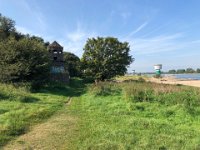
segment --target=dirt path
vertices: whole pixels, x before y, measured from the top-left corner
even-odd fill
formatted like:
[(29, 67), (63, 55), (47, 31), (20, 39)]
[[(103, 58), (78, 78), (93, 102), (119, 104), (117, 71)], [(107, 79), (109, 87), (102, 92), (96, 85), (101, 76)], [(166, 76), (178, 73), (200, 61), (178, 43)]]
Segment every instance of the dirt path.
[(6, 145), (3, 149), (6, 150), (57, 150), (65, 150), (69, 149), (69, 150), (73, 149), (71, 143), (70, 144), (70, 139), (74, 139), (72, 138), (78, 135), (77, 131), (76, 127), (77, 127), (78, 118), (74, 117), (75, 116), (70, 115), (67, 108), (69, 106), (65, 106), (67, 107), (57, 113), (44, 123), (34, 126), (30, 132), (21, 136), (15, 140)]

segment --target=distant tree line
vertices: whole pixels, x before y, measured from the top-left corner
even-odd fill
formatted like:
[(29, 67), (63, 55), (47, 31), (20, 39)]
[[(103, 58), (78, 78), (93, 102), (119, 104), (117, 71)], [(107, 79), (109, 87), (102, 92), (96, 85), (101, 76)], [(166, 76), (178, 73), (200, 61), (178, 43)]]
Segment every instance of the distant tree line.
[[(50, 65), (49, 58), (49, 54), (47, 48), (50, 42), (45, 42), (41, 37), (26, 35), (21, 33), (16, 30), (15, 25), (15, 21), (0, 14), (0, 82), (29, 82), (35, 85), (41, 85), (41, 84), (49, 81)], [(95, 38), (88, 39), (83, 49), (83, 55), (81, 59), (73, 53), (64, 52), (64, 59), (69, 71), (70, 77), (78, 77), (91, 78), (95, 80), (104, 80), (109, 79), (117, 75), (123, 75), (127, 72), (127, 67), (134, 59), (129, 55), (130, 49), (128, 42), (120, 42), (117, 38), (111, 37), (99, 37)]]
[(173, 74), (177, 74), (190, 73), (200, 73), (200, 68), (197, 68), (196, 70), (192, 68), (189, 68), (185, 69), (176, 69), (178, 70), (173, 69), (168, 71), (168, 73)]

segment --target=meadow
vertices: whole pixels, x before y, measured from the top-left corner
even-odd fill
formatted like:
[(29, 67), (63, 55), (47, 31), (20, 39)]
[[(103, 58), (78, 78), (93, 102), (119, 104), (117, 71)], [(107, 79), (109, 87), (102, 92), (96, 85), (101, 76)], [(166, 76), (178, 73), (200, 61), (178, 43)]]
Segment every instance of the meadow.
[(90, 86), (88, 92), (86, 93), (76, 100), (70, 108), (72, 112), (73, 112), (81, 118), (79, 125), (80, 135), (73, 141), (74, 145), (73, 149), (105, 149), (112, 150), (121, 149), (119, 150), (127, 149), (163, 149), (161, 150), (170, 149), (200, 149), (200, 91), (198, 88), (176, 85), (167, 85), (143, 82), (144, 81), (127, 81), (129, 82), (118, 83), (104, 82), (97, 85)]
[(30, 128), (36, 124), (41, 123), (45, 121), (56, 112), (61, 109), (68, 102), (70, 97), (79, 96), (82, 91), (77, 87), (83, 84), (75, 83), (80, 81), (79, 80), (75, 81), (72, 80), (70, 85), (65, 85), (58, 83), (51, 83), (47, 85), (40, 89), (32, 91), (29, 85), (25, 84), (16, 85), (10, 84), (0, 84), (0, 147), (4, 145), (9, 141), (14, 139), (20, 135), (24, 134), (29, 132)]
[[(45, 87), (38, 92), (34, 92), (26, 91), (28, 88), (17, 88), (10, 85), (9, 86), (1, 85), (0, 118), (0, 122), (1, 144), (13, 139), (20, 135), (29, 131), (29, 127), (39, 123), (44, 122), (53, 114), (58, 111), (57, 117), (59, 117), (59, 110), (65, 110), (64, 116), (69, 116), (78, 118), (76, 123), (71, 131), (74, 138), (61, 138), (68, 133), (60, 133), (59, 140), (60, 143), (70, 143), (67, 147), (61, 148), (62, 144), (57, 145), (57, 149), (104, 149), (112, 150), (146, 149), (158, 149), (162, 150), (171, 149), (200, 149), (200, 89), (192, 87), (177, 85), (169, 85), (146, 82), (139, 77), (137, 80), (126, 80), (122, 82), (101, 82), (97, 85), (93, 84), (86, 84), (78, 79), (73, 80), (69, 86), (53, 85)], [(64, 107), (68, 97), (73, 97), (70, 106)], [(70, 128), (62, 119), (60, 124), (63, 124), (63, 128), (68, 128), (68, 132)], [(12, 91), (9, 95), (7, 91)], [(47, 142), (46, 145), (51, 144)]]

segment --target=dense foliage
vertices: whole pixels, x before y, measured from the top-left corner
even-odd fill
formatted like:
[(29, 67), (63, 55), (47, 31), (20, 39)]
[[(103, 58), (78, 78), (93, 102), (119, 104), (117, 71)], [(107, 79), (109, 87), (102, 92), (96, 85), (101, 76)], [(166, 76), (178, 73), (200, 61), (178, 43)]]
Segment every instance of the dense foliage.
[(0, 70), (0, 81), (3, 82), (16, 82), (26, 81), (34, 83), (34, 84), (37, 83), (41, 84), (48, 79), (49, 68), (48, 55), (47, 49), (46, 48), (47, 44), (46, 42), (45, 44), (43, 39), (35, 36), (24, 35), (20, 33), (17, 32), (14, 26), (15, 25), (14, 21), (1, 15), (0, 16)]
[(64, 60), (69, 72), (71, 78), (72, 77), (79, 77), (81, 76), (81, 72), (80, 67), (81, 66), (79, 57), (72, 53), (68, 52), (64, 52)]
[(97, 80), (102, 80), (109, 79), (117, 75), (123, 75), (125, 74), (127, 70), (127, 66), (133, 61), (133, 59), (129, 54), (130, 48), (128, 43), (126, 42), (119, 42), (117, 38), (109, 37), (106, 38), (100, 37), (96, 38), (92, 38), (88, 40), (84, 48), (84, 51), (83, 56), (81, 60), (83, 64), (83, 69), (86, 76), (95, 78)]
[(16, 31), (15, 27), (13, 26), (15, 26), (15, 22), (11, 19), (3, 16), (0, 14), (0, 40), (2, 40), (10, 36), (11, 35), (15, 35)]
[(4, 81), (2, 82), (9, 81), (42, 81), (47, 77), (49, 68), (48, 63), (48, 56), (47, 51), (42, 43), (36, 41), (28, 38), (24, 38), (19, 40), (18, 41), (13, 38), (10, 38), (3, 41), (0, 41), (0, 73), (0, 81)]

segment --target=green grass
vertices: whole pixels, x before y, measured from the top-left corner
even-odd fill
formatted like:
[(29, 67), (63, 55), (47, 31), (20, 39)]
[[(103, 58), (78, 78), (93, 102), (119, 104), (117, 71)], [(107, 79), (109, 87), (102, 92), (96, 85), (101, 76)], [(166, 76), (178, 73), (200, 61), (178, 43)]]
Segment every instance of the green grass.
[(74, 144), (73, 149), (106, 149), (110, 150), (123, 149), (182, 149), (200, 149), (200, 89), (183, 86), (165, 85), (152, 83), (140, 82), (129, 82), (127, 83), (101, 83), (97, 86), (90, 85), (88, 92), (83, 95), (79, 98), (75, 100), (73, 104), (70, 108), (72, 113), (79, 116), (81, 120), (79, 123), (79, 135), (76, 139), (72, 139)]
[[(51, 145), (58, 149), (76, 149), (109, 150), (156, 149), (164, 150), (169, 149), (189, 149), (200, 150), (200, 89), (191, 87), (160, 84), (145, 82), (143, 80), (137, 81), (127, 80), (129, 81), (118, 83), (104, 82), (97, 85), (89, 84), (87, 86), (80, 80), (72, 80), (70, 86), (56, 85), (48, 85), (38, 92), (32, 93), (26, 88), (17, 88), (10, 85), (1, 85), (0, 104), (0, 130), (1, 136), (0, 141), (3, 144), (19, 135), (27, 132), (30, 126), (45, 120), (55, 112), (58, 113), (34, 130), (27, 134), (26, 138), (19, 138), (19, 141), (29, 139), (23, 142), (30, 145), (32, 148), (41, 146), (50, 148)], [(69, 96), (73, 98), (71, 106), (63, 107)], [(46, 129), (43, 133), (34, 134), (42, 131), (47, 128), (56, 130), (53, 137)], [(41, 140), (32, 139), (32, 133), (38, 138)], [(41, 134), (47, 135), (41, 138)], [(53, 129), (58, 126), (58, 129)]]
[(26, 132), (29, 131), (30, 126), (46, 120), (48, 118), (58, 110), (62, 108), (69, 99), (69, 97), (75, 97), (80, 95), (83, 91), (83, 84), (80, 84), (81, 80), (76, 79), (71, 81), (70, 85), (66, 85), (56, 84), (57, 83), (47, 85), (41, 89), (36, 92), (31, 92), (27, 86), (20, 86), (4, 84), (0, 84), (0, 147), (4, 145), (9, 141)]

